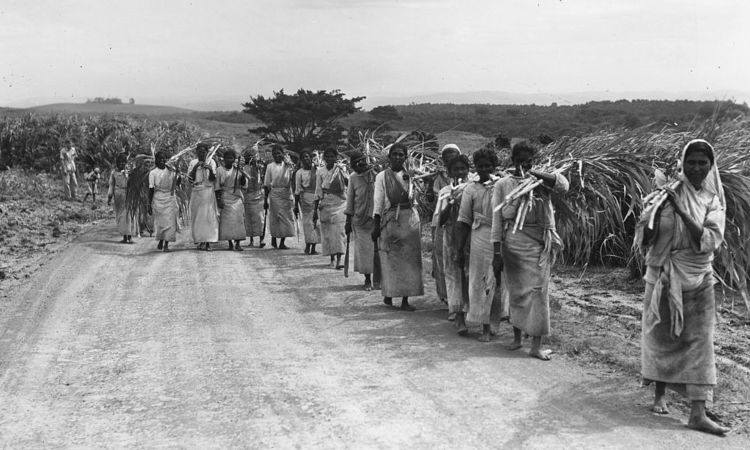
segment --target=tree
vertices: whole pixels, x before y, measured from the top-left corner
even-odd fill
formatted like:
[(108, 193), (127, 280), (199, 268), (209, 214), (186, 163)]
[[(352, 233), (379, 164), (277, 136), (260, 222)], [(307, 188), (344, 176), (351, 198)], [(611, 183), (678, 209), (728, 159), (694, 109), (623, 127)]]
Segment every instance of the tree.
[(403, 119), (403, 117), (394, 106), (387, 105), (385, 106), (380, 106), (376, 107), (369, 111), (369, 114), (373, 116), (376, 120), (382, 123), (392, 121), (399, 121)]
[(265, 125), (248, 131), (259, 133), (273, 141), (287, 145), (292, 151), (298, 151), (305, 147), (319, 147), (327, 145), (335, 145), (342, 137), (344, 129), (337, 124), (338, 120), (359, 110), (356, 104), (366, 97), (344, 98), (345, 94), (338, 90), (327, 91), (321, 90), (315, 92), (301, 89), (294, 94), (286, 94), (283, 89), (268, 98), (260, 95), (243, 104), (244, 112), (252, 115)]

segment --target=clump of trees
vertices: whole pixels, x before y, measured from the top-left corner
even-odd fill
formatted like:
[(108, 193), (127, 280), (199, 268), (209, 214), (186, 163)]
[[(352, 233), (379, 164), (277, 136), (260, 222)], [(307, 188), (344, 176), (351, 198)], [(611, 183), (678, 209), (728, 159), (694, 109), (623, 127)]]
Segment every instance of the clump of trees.
[[(113, 104), (118, 105), (123, 104), (122, 99), (113, 97), (112, 98), (94, 97), (96, 98), (86, 100), (86, 104)], [(132, 104), (134, 104), (134, 100), (130, 98)]]
[(243, 104), (243, 112), (250, 114), (264, 125), (248, 130), (263, 136), (270, 141), (280, 143), (295, 152), (307, 147), (320, 148), (331, 145), (337, 145), (343, 141), (346, 135), (346, 129), (340, 124), (339, 120), (360, 110), (356, 104), (366, 97), (345, 98), (345, 94), (338, 90), (327, 91), (323, 90), (315, 91), (300, 89), (295, 94), (288, 94), (282, 89), (271, 97), (257, 96)]

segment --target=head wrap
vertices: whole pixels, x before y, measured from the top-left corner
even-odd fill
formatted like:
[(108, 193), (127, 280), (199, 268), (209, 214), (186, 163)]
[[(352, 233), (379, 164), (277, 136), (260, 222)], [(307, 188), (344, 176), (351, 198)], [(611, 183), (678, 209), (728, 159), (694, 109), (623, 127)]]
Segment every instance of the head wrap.
[(461, 153), (460, 148), (455, 144), (450, 143), (452, 144), (445, 144), (441, 150), (441, 157), (445, 156), (446, 151), (452, 150)]
[[(693, 195), (697, 192), (689, 181), (684, 173), (684, 169), (685, 160), (689, 147), (694, 144), (701, 143), (708, 147), (711, 153), (713, 164), (702, 184), (701, 189), (718, 197), (722, 207), (726, 209), (726, 203), (723, 186), (719, 173), (718, 166), (714, 149), (712, 145), (703, 139), (695, 139), (688, 142), (683, 148), (678, 166), (680, 170), (678, 177), (686, 187), (685, 191), (688, 196)], [(689, 205), (694, 202), (688, 202)], [(692, 200), (690, 197), (688, 200)]]
[(353, 164), (362, 159), (365, 159), (366, 157), (364, 153), (360, 151), (352, 151), (349, 156), (350, 158), (350, 162)]

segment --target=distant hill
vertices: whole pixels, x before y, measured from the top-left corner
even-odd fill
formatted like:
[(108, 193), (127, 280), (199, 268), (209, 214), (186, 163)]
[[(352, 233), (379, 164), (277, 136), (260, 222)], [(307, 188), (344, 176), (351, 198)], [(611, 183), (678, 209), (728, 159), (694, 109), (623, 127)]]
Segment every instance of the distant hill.
[(141, 115), (150, 115), (189, 114), (195, 112), (189, 109), (170, 106), (156, 105), (126, 104), (86, 103), (55, 103), (27, 108), (28, 111), (39, 112), (64, 113), (91, 114), (118, 114)]

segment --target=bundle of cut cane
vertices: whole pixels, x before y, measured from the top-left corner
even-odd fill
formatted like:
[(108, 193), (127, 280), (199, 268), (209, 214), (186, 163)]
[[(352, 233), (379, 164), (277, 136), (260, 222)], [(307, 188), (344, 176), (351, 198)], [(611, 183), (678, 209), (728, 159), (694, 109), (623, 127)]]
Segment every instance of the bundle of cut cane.
[[(521, 199), (516, 216), (516, 221), (514, 227), (514, 232), (518, 229), (522, 229), (526, 215), (530, 210), (536, 198), (534, 196), (534, 190), (545, 181), (530, 174), (525, 180), (509, 193), (506, 196), (501, 203), (494, 207), (494, 212), (499, 211), (507, 205), (518, 199)], [(570, 169), (574, 163), (573, 161), (565, 161), (558, 168), (552, 171), (553, 174), (560, 174)]]

